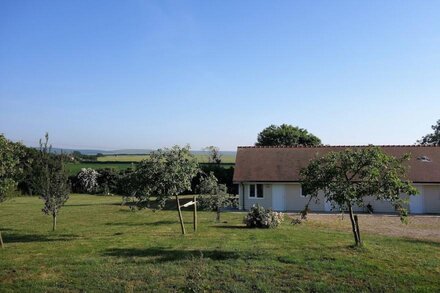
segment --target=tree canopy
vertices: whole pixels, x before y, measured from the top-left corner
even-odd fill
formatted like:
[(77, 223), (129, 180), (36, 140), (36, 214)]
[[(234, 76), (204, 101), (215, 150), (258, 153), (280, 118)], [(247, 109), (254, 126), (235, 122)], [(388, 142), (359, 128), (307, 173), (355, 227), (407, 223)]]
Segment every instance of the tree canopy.
[(193, 179), (199, 171), (198, 163), (196, 158), (190, 151), (190, 146), (181, 147), (175, 146), (171, 148), (160, 149), (151, 153), (148, 160), (141, 161), (138, 166), (136, 172), (139, 181), (142, 186), (142, 192), (139, 192), (141, 198), (153, 196), (156, 196), (161, 206), (164, 206), (167, 200), (174, 196), (176, 200), (183, 235), (185, 232), (182, 215), (180, 210), (179, 195), (186, 191), (191, 191), (191, 183)]
[(213, 146), (209, 146), (204, 148), (204, 150), (208, 152), (208, 161), (211, 163), (215, 163), (220, 164), (222, 155), (221, 155), (219, 147)]
[[(5, 138), (4, 135), (0, 134), (0, 203), (6, 200), (8, 196), (10, 196), (17, 187), (17, 177), (22, 173), (21, 162), (20, 158), (23, 156), (24, 146), (18, 143), (15, 143)], [(0, 230), (0, 246), (4, 248), (2, 236)]]
[(51, 152), (51, 147), (48, 142), (50, 137), (46, 133), (44, 142), (40, 141), (40, 148), (39, 155), (33, 166), (38, 170), (36, 177), (36, 190), (44, 202), (44, 206), (42, 210), (46, 215), (51, 215), (53, 220), (52, 230), (56, 230), (57, 216), (61, 208), (69, 198), (70, 187), (67, 173), (64, 168), (63, 157), (62, 155), (56, 155)]
[(283, 124), (279, 126), (275, 125), (271, 125), (259, 133), (257, 139), (256, 146), (314, 146), (321, 145), (321, 140), (316, 136), (310, 133), (305, 129), (290, 125), (286, 124)]
[(10, 141), (4, 137), (4, 135), (0, 134), (0, 202), (4, 201), (11, 192), (15, 190), (17, 183), (17, 178), (21, 173), (20, 158), (23, 154), (23, 147), (21, 144)]
[(430, 134), (428, 134), (424, 136), (419, 140), (417, 142), (422, 145), (429, 145), (440, 146), (440, 118), (437, 122), (437, 124), (431, 126), (434, 132)]
[(317, 198), (319, 190), (324, 193), (325, 200), (330, 202), (333, 207), (349, 211), (356, 245), (362, 244), (359, 229), (353, 215), (353, 207), (358, 206), (362, 207), (366, 204), (365, 197), (371, 196), (378, 200), (385, 200), (392, 203), (401, 216), (402, 221), (407, 215), (407, 211), (405, 205), (407, 201), (401, 197), (401, 194), (414, 195), (418, 193), (417, 189), (406, 179), (406, 168), (403, 162), (408, 160), (409, 156), (398, 158), (385, 154), (379, 147), (371, 147), (356, 149), (348, 149), (344, 151), (336, 152), (332, 152), (320, 158), (314, 160), (305, 168), (301, 170), (301, 174), (303, 187), (307, 194), (310, 195), (310, 200)]
[(198, 186), (197, 185), (197, 189), (200, 195), (199, 201), (202, 209), (210, 210), (216, 212), (216, 221), (220, 223), (220, 217), (221, 209), (233, 205), (233, 200), (227, 192), (227, 187), (223, 184), (219, 184), (218, 181), (213, 172), (208, 173), (210, 174), (202, 177)]

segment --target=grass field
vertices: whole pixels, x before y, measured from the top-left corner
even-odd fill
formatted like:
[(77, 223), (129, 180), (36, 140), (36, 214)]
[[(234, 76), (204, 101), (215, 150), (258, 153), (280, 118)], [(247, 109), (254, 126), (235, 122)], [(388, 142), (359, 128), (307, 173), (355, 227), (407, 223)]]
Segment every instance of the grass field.
[[(138, 162), (145, 159), (148, 159), (149, 155), (104, 155), (106, 156), (98, 157), (98, 161), (103, 162)], [(221, 158), (223, 163), (235, 163), (235, 156), (231, 155), (223, 155)], [(208, 156), (206, 155), (200, 154), (196, 154), (197, 159), (200, 163), (204, 163), (208, 162)]]
[[(440, 292), (440, 241), (424, 240), (376, 235), (372, 229), (363, 233), (366, 246), (363, 250), (350, 247), (353, 241), (351, 233), (344, 226), (331, 224), (337, 217), (312, 220), (304, 224), (293, 226), (287, 220), (280, 228), (273, 230), (246, 229), (241, 223), (244, 214), (235, 212), (223, 213), (223, 223), (214, 224), (214, 213), (199, 212), (199, 230), (196, 234), (191, 231), (191, 212), (185, 212), (184, 216), (190, 233), (186, 236), (180, 235), (177, 213), (173, 210), (132, 212), (126, 207), (120, 206), (120, 197), (72, 195), (68, 203), (60, 212), (57, 232), (51, 232), (51, 219), (41, 213), (42, 201), (35, 197), (15, 198), (0, 205), (0, 226), (7, 247), (0, 251), (0, 292), (110, 292), (154, 291), (165, 292), (206, 290), (212, 292), (289, 292), (293, 291), (336, 292)], [(361, 224), (370, 220), (366, 215), (361, 220)]]
[(71, 177), (72, 176), (77, 175), (77, 174), (82, 168), (86, 168), (101, 169), (109, 168), (117, 170), (124, 170), (128, 168), (132, 168), (135, 166), (134, 165), (130, 163), (126, 163), (120, 162), (122, 163), (67, 163), (66, 166), (67, 171)]

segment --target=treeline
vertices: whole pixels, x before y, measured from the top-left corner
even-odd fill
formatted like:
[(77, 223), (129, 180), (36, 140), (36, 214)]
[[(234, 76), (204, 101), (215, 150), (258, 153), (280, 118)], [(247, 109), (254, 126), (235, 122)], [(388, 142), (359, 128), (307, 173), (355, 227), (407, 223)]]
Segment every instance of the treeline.
[[(132, 164), (132, 167), (125, 170), (119, 170), (112, 168), (92, 168), (96, 173), (96, 185), (93, 189), (87, 190), (80, 183), (79, 177), (82, 171), (68, 177), (68, 184), (72, 193), (85, 193), (111, 195), (127, 195), (127, 192), (130, 188), (130, 180), (128, 180), (136, 170), (138, 164)], [(35, 179), (40, 177), (41, 170), (41, 150), (36, 148), (27, 147), (22, 144), (9, 142), (16, 148), (15, 155), (20, 172), (16, 172), (14, 180), (18, 191), (22, 194), (27, 195), (37, 195), (39, 182)], [(199, 163), (199, 174), (192, 180), (191, 189), (183, 193), (188, 194), (193, 193), (199, 183), (203, 174), (209, 174), (212, 172), (217, 179), (219, 184), (225, 184), (228, 194), (238, 194), (237, 188), (233, 183), (234, 163), (209, 162), (211, 163)], [(96, 158), (101, 155), (83, 155), (78, 152), (68, 153), (56, 153), (52, 152), (47, 155), (47, 160), (54, 161), (60, 161), (64, 163), (91, 161), (96, 162)], [(108, 162), (98, 162), (101, 163), (110, 163)]]
[[(124, 170), (117, 170), (113, 168), (84, 168), (75, 175), (69, 177), (71, 188), (72, 193), (87, 193), (92, 194), (115, 195), (130, 196), (127, 193), (131, 188), (132, 183), (130, 179), (136, 171), (136, 164), (134, 168), (128, 168)], [(219, 184), (223, 184), (226, 186), (228, 194), (238, 194), (238, 190), (237, 186), (233, 184), (233, 179), (234, 167), (228, 164), (226, 167), (221, 164), (209, 163), (201, 163), (199, 166), (200, 171), (197, 176), (192, 179), (191, 184), (191, 190), (184, 191), (184, 194), (192, 194), (196, 188), (200, 183), (200, 181), (204, 174), (213, 174), (217, 179)], [(27, 187), (21, 190), (28, 194), (33, 194), (28, 192), (29, 189), (24, 182), (23, 185)], [(91, 188), (84, 182), (93, 182), (93, 188)]]

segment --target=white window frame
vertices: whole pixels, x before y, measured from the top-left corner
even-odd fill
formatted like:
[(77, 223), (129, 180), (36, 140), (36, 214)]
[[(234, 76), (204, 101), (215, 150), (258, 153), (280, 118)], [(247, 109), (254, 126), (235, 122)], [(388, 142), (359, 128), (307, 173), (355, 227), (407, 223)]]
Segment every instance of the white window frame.
[[(252, 184), (248, 184), (247, 193), (249, 199), (264, 199), (264, 184), (258, 183), (250, 183)], [(250, 194), (251, 185), (252, 186), (254, 186), (255, 190), (255, 196), (251, 197)], [(258, 197), (258, 185), (261, 185), (261, 188), (262, 192), (261, 197)]]

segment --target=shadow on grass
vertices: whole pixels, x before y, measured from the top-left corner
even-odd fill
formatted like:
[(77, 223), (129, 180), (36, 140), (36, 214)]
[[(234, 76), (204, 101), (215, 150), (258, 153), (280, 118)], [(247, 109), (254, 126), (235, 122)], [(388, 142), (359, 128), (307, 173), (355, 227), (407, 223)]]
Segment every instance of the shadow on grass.
[(403, 238), (402, 240), (406, 242), (408, 242), (414, 244), (420, 244), (431, 245), (440, 248), (440, 242), (438, 242), (430, 240), (419, 239)]
[(119, 203), (91, 203), (89, 204), (67, 204), (63, 206), (66, 207), (75, 207), (92, 206), (121, 206), (121, 204)]
[(210, 226), (214, 228), (227, 229), (247, 229), (251, 230), (251, 228), (246, 227), (248, 226), (242, 225), (212, 225), (214, 226)]
[(152, 257), (151, 262), (169, 262), (183, 260), (189, 260), (195, 257), (207, 258), (213, 260), (222, 261), (220, 260), (239, 259), (255, 259), (263, 257), (261, 252), (252, 252), (254, 253), (235, 251), (213, 250), (176, 250), (159, 247), (153, 247), (144, 249), (132, 248), (118, 248), (108, 249), (104, 254), (105, 256), (120, 257), (130, 258), (135, 257)]
[(48, 242), (65, 241), (69, 241), (73, 240), (79, 236), (70, 234), (51, 235), (29, 234), (22, 234), (15, 232), (9, 232), (7, 233), (2, 233), (3, 239), (5, 243), (18, 243), (41, 242)]
[[(147, 206), (143, 206), (146, 208), (153, 210), (172, 210), (176, 211), (177, 209), (177, 205), (174, 197), (166, 201), (164, 206), (160, 206), (159, 201), (155, 200), (153, 200), (149, 201)], [(116, 204), (122, 207), (124, 207), (130, 209), (130, 207), (136, 208), (136, 202), (127, 202), (123, 204)], [(188, 202), (192, 201), (192, 198), (182, 197), (180, 199), (180, 204), (183, 205)], [(182, 210), (192, 210), (192, 206), (187, 208), (182, 208)]]
[[(150, 222), (141, 223), (123, 222), (110, 222), (104, 224), (107, 226), (155, 226), (164, 225), (177, 224), (179, 223), (178, 220), (173, 221), (169, 220), (162, 220), (164, 221)], [(190, 224), (193, 222), (185, 222), (185, 224)]]

